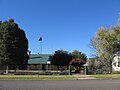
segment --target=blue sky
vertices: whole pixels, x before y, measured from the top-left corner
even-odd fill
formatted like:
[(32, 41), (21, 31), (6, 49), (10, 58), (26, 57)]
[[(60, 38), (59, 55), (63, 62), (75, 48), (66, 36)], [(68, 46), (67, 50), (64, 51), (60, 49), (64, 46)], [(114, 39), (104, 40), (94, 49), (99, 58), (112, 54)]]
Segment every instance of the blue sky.
[(92, 51), (89, 47), (90, 40), (98, 29), (103, 26), (108, 26), (115, 25), (117, 24), (119, 15), (118, 14), (120, 11), (120, 0), (0, 0), (0, 20), (4, 21), (9, 19), (14, 18), (16, 23), (24, 30), (29, 41), (29, 50), (31, 50), (33, 54), (34, 53), (40, 52), (40, 43), (38, 40), (41, 35), (43, 37), (42, 48), (42, 53), (48, 53), (52, 54), (55, 50), (62, 49), (70, 52), (74, 50), (78, 50), (84, 53), (89, 57), (91, 56), (92, 52)]

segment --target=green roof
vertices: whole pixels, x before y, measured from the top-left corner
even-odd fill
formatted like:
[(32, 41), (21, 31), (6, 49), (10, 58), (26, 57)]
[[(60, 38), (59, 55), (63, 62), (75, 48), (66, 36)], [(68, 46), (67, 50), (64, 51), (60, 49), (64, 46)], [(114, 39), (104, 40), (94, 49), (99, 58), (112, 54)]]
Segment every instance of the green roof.
[(51, 54), (31, 54), (30, 57), (29, 61), (28, 59), (28, 64), (47, 64), (48, 59), (49, 61), (49, 56), (51, 56)]

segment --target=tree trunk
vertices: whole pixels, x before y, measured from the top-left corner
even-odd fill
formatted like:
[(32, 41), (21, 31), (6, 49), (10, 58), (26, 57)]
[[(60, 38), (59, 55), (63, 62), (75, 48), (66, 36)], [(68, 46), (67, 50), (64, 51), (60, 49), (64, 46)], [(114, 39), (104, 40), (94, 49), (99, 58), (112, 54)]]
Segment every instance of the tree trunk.
[(18, 66), (16, 66), (15, 69), (14, 73), (18, 72), (16, 71), (19, 70)]
[(6, 74), (8, 74), (9, 67), (7, 65), (6, 68)]

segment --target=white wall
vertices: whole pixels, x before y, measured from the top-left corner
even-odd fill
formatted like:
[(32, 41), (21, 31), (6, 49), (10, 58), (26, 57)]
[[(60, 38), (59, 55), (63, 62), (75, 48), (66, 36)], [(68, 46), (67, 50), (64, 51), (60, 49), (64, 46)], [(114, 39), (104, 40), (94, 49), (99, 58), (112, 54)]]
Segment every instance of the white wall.
[(113, 58), (112, 67), (113, 71), (120, 71), (120, 56), (116, 56)]

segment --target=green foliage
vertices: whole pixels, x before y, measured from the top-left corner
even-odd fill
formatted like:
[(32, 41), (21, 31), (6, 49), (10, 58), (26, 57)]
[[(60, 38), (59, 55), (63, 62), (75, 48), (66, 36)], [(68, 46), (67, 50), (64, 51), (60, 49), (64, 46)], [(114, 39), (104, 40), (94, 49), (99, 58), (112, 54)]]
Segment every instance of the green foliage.
[(83, 53), (77, 50), (74, 50), (72, 53), (72, 57), (75, 58), (79, 58), (86, 61), (87, 60), (87, 56)]
[(18, 67), (21, 69), (26, 69), (26, 67), (28, 59), (27, 51), (28, 49), (28, 41), (24, 32), (22, 29), (20, 29), (16, 23), (15, 24), (13, 19), (12, 19), (8, 21), (6, 21), (1, 23), (0, 32), (0, 60), (3, 65), (8, 66), (9, 66), (9, 68), (13, 69), (14, 67), (14, 69)]
[(120, 26), (116, 26), (112, 28), (114, 29), (111, 31), (111, 35), (114, 41), (113, 44), (113, 53), (117, 53), (116, 52), (120, 51)]
[(60, 67), (67, 66), (72, 58), (70, 54), (66, 51), (62, 50), (59, 50), (55, 51), (54, 55), (50, 56), (49, 60), (50, 60), (52, 65), (55, 65)]
[(120, 44), (117, 42), (120, 41), (120, 28), (119, 26), (115, 26), (112, 28), (101, 28), (97, 31), (95, 35), (91, 40), (90, 44), (92, 49), (96, 52), (96, 56), (100, 57), (101, 58), (101, 62), (108, 67), (105, 68), (110, 67), (109, 71), (113, 70), (110, 68), (112, 68), (111, 64), (112, 66), (112, 58), (113, 54), (117, 52), (118, 51), (120, 51)]
[(80, 69), (83, 69), (81, 68), (83, 67), (80, 68), (80, 65), (81, 67), (84, 63), (85, 65), (86, 59), (87, 61), (87, 56), (83, 53), (77, 50), (75, 50), (71, 53), (72, 57), (72, 62), (71, 60), (72, 63), (70, 64), (72, 64), (74, 69), (76, 73), (79, 73)]
[(98, 74), (100, 75), (91, 75), (91, 77), (93, 77), (97, 79), (120, 79), (120, 75), (118, 74), (100, 74), (102, 75)]
[[(58, 66), (58, 69), (62, 69), (64, 66), (68, 66), (70, 62), (72, 59), (73, 58), (77, 58), (78, 60), (78, 57), (80, 61), (81, 59), (86, 61), (87, 60), (87, 56), (83, 53), (80, 52), (76, 50), (71, 53), (67, 53), (69, 52), (62, 50), (58, 50), (56, 51), (55, 51), (54, 55), (50, 56), (49, 60), (50, 60), (52, 65), (54, 65)], [(73, 65), (77, 66), (76, 67), (80, 66), (79, 62)], [(78, 64), (79, 64), (79, 65), (78, 66)]]
[(77, 77), (70, 75), (72, 76), (68, 75), (42, 75), (39, 77), (35, 75), (26, 75), (28, 76), (24, 75), (16, 75), (18, 76), (14, 75), (0, 75), (0, 80), (75, 80), (79, 77)]

